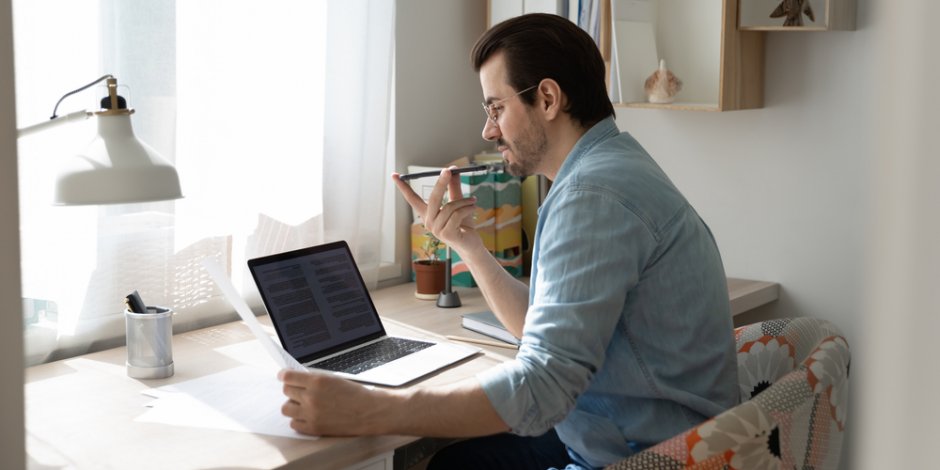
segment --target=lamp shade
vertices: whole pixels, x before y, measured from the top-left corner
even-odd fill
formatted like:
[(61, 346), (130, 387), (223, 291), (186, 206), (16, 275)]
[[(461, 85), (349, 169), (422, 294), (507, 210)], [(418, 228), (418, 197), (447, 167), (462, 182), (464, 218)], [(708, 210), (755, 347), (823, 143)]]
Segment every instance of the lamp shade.
[(67, 159), (60, 167), (55, 186), (54, 204), (61, 205), (118, 204), (178, 199), (182, 197), (179, 177), (174, 167), (149, 146), (136, 138), (130, 120), (130, 113), (97, 113), (97, 135), (83, 152)]

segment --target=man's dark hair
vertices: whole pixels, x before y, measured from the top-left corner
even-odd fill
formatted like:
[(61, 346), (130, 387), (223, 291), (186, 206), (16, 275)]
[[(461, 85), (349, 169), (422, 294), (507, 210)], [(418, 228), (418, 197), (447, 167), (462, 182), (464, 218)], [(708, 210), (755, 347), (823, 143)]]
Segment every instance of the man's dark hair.
[[(609, 97), (605, 82), (606, 71), (604, 61), (593, 39), (584, 31), (568, 19), (556, 15), (536, 13), (517, 16), (495, 25), (483, 34), (471, 51), (471, 60), (475, 71), (479, 72), (483, 64), (496, 53), (503, 52), (508, 75), (508, 82), (515, 90), (522, 90), (537, 84), (543, 79), (549, 78), (556, 81), (568, 98), (568, 105), (565, 110), (576, 121), (585, 127), (590, 127), (606, 117), (614, 115), (614, 109)], [(530, 107), (534, 102), (535, 89), (519, 96)]]

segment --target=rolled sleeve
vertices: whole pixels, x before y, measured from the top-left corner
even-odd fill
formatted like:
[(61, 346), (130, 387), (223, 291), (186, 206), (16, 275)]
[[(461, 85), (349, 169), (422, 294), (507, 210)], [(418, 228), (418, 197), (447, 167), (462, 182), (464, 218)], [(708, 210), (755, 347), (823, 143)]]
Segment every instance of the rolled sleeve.
[(481, 373), (477, 376), (487, 396), (500, 416), (510, 427), (513, 433), (525, 436), (534, 436), (542, 434), (562, 420), (573, 407), (577, 395), (585, 388), (591, 376), (583, 368), (551, 364), (554, 360), (546, 354), (532, 351), (526, 354), (524, 345), (515, 361), (509, 362)]

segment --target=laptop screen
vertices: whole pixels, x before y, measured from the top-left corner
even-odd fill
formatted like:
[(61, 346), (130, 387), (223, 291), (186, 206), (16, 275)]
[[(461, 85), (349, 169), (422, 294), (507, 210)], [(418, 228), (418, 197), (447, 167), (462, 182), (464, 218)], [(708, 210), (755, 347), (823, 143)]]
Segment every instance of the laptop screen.
[(282, 344), (289, 353), (303, 363), (337, 352), (384, 335), (384, 329), (346, 242), (341, 241), (249, 260), (248, 265)]

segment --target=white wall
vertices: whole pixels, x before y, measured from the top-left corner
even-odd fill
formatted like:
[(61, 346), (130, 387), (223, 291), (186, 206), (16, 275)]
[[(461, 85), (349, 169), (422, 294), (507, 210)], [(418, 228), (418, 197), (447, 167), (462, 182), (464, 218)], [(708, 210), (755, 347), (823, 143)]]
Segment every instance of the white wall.
[(936, 50), (940, 35), (933, 20), (940, 16), (940, 2), (929, 0), (911, 0), (899, 3), (870, 0), (876, 39), (872, 54), (875, 83), (865, 98), (873, 101), (876, 126), (872, 135), (858, 137), (872, 142), (876, 157), (869, 183), (869, 205), (872, 215), (867, 260), (864, 310), (855, 348), (856, 380), (854, 384), (858, 437), (853, 453), (859, 468), (937, 468), (936, 447), (939, 435), (940, 407), (935, 403), (940, 387), (940, 371), (936, 357), (936, 333), (940, 328), (940, 182), (940, 153), (937, 149), (938, 120), (940, 60)]
[[(933, 347), (940, 317), (936, 292), (940, 286), (940, 153), (936, 149), (938, 94), (936, 84), (940, 59), (932, 48), (940, 39), (930, 20), (940, 17), (940, 1), (909, 0), (903, 4), (858, 0), (857, 31), (770, 33), (766, 45), (764, 109), (723, 113), (665, 111), (618, 108), (618, 125), (634, 134), (671, 176), (715, 231), (729, 275), (781, 282), (781, 300), (740, 319), (747, 322), (771, 317), (807, 315), (828, 319), (844, 330), (853, 352), (848, 433), (842, 468), (931, 468), (940, 408), (931, 404), (940, 387), (940, 374)], [(473, 43), (470, 30), (479, 13), (468, 11), (470, 3), (401, 0), (399, 14), (399, 60), (415, 70), (399, 71), (398, 95), (398, 148), (400, 164), (447, 157), (473, 147), (481, 123), (474, 114), (479, 89), (473, 78), (464, 83), (467, 50)], [(470, 91), (470, 99), (437, 100), (460, 91), (446, 83), (457, 76)], [(424, 15), (414, 9), (434, 10), (435, 16)]]
[(0, 427), (0, 460), (5, 468), (16, 469), (25, 467), (24, 439), (23, 382), (23, 336), (20, 279), (16, 133), (11, 8), (10, 0), (0, 0), (0, 222), (0, 286), (0, 378), (0, 416), (2, 420)]
[(927, 20), (940, 14), (938, 2), (918, 0), (900, 4), (859, 0), (856, 32), (770, 33), (766, 39), (765, 108), (717, 114), (627, 109), (617, 109), (619, 127), (632, 133), (650, 151), (711, 226), (719, 242), (728, 275), (780, 282), (782, 288), (780, 301), (737, 320), (746, 323), (776, 316), (814, 316), (832, 321), (844, 331), (853, 352), (848, 429), (842, 468), (932, 468), (940, 408), (933, 404), (940, 382), (933, 344), (940, 321), (936, 291), (940, 286), (940, 153), (936, 149), (938, 93), (936, 85), (940, 60), (933, 48), (940, 36)]
[[(876, 108), (872, 95), (879, 91), (873, 78), (878, 62), (872, 53), (876, 42), (868, 4), (863, 0), (859, 4), (857, 32), (772, 33), (767, 36), (765, 71), (765, 106), (761, 109), (716, 114), (618, 109), (618, 125), (632, 133), (645, 146), (695, 206), (712, 229), (718, 241), (728, 276), (780, 282), (782, 298), (775, 304), (736, 320), (741, 324), (779, 316), (811, 316), (829, 319), (843, 330), (851, 346), (859, 349), (860, 319), (865, 313), (866, 266), (872, 220), (870, 189), (875, 161), (874, 140)], [(850, 419), (842, 468), (855, 468), (851, 463), (856, 420)], [(857, 400), (850, 400), (851, 419), (860, 413)], [(856, 356), (852, 371), (863, 367)]]
[[(872, 53), (875, 44), (868, 3), (861, 0), (858, 13), (858, 30), (850, 32), (800, 33), (772, 33), (767, 36), (765, 71), (765, 105), (763, 109), (718, 113), (617, 109), (619, 128), (630, 131), (659, 162), (715, 232), (728, 276), (774, 281), (782, 284), (780, 301), (736, 320), (740, 324), (781, 316), (810, 316), (828, 319), (841, 328), (854, 349), (866, 346), (858, 343), (860, 319), (864, 312), (868, 235), (872, 220), (870, 188), (876, 156), (873, 140), (876, 108), (871, 96), (880, 92), (873, 78), (878, 62)], [(850, 420), (843, 468), (853, 468), (848, 461), (856, 420)], [(860, 412), (856, 401), (849, 400), (852, 419)], [(861, 368), (856, 356), (853, 372)]]
[[(470, 49), (485, 29), (485, 2), (478, 0), (397, 0), (396, 21), (396, 86), (395, 149), (398, 171), (406, 171), (408, 164), (443, 165), (462, 156), (470, 156), (490, 147), (481, 137), (485, 116), (481, 107), (482, 95), (478, 76), (473, 70), (469, 59)], [(396, 191), (396, 207), (397, 260), (404, 260), (402, 276), (409, 274), (411, 211)]]
[(715, 231), (728, 275), (781, 282), (782, 299), (772, 310), (779, 314), (823, 316), (835, 321), (851, 337), (862, 300), (860, 296), (869, 211), (867, 188), (875, 155), (871, 139), (875, 105), (869, 98), (876, 88), (872, 77), (877, 63), (871, 53), (874, 43), (866, 5), (860, 6), (858, 32), (770, 33), (766, 40), (765, 105), (762, 109), (719, 113), (617, 108), (619, 128), (631, 132), (661, 165)]

